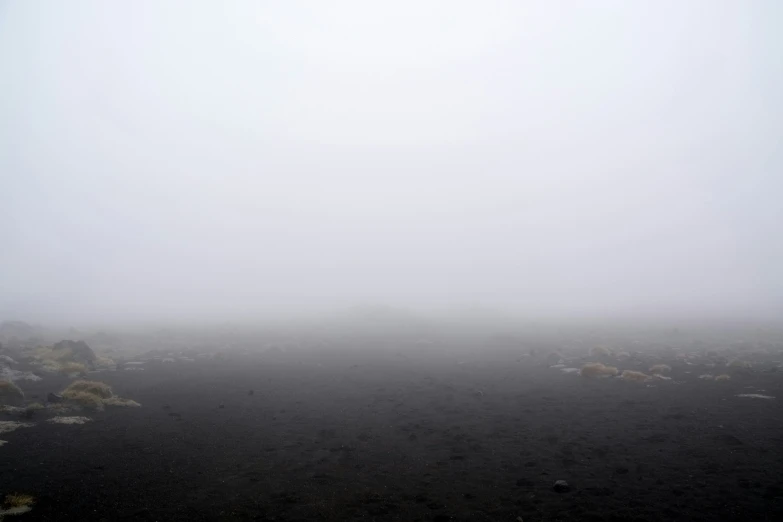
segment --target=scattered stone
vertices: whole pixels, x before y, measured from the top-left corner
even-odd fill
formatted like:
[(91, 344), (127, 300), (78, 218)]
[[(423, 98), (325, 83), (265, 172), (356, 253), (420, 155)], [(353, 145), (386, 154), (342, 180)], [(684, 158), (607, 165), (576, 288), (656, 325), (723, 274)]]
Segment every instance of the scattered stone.
[(554, 482), (553, 486), (553, 490), (558, 493), (562, 493), (569, 492), (571, 489), (570, 485), (564, 480), (558, 480)]

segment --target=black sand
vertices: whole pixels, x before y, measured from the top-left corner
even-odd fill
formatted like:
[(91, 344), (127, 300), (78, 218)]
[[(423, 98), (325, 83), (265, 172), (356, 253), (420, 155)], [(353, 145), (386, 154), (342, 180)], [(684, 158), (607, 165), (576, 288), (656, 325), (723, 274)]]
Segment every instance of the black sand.
[[(546, 362), (504, 353), (467, 358), (394, 354), (337, 355), (327, 354), (230, 355), (226, 360), (148, 361), (144, 371), (116, 371), (90, 375), (111, 385), (117, 394), (141, 402), (142, 408), (112, 408), (89, 415), (94, 421), (83, 425), (52, 425), (32, 418), (38, 425), (3, 435), (9, 444), (0, 449), (0, 494), (21, 491), (38, 498), (32, 512), (15, 518), (20, 521), (109, 520), (247, 520), (556, 521), (783, 520), (783, 377), (780, 373), (748, 372), (723, 383), (698, 380), (701, 368), (672, 363), (674, 381), (647, 384), (584, 378), (547, 367)], [(29, 397), (58, 389), (57, 377), (38, 382), (20, 382)], [(736, 397), (757, 390), (777, 398), (769, 400)], [(572, 490), (560, 493), (552, 489), (555, 480), (567, 480)]]

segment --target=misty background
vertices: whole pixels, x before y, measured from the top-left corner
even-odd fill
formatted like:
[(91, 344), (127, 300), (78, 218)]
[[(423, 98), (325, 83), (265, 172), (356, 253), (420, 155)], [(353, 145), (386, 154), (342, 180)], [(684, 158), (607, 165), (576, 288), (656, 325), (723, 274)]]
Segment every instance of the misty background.
[(776, 1), (536, 2), (481, 2), (21, 1), (0, 1), (0, 318), (66, 322), (212, 318), (246, 320), (278, 314), (317, 313), (370, 303), (433, 311), (485, 306), (531, 317), (628, 317), (637, 315), (778, 318), (783, 309), (783, 147), (782, 3)]

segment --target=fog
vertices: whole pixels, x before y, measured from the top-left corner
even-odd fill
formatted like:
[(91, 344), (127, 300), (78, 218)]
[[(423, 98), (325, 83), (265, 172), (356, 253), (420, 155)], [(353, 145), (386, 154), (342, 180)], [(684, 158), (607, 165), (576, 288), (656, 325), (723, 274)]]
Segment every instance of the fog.
[(778, 33), (783, 6), (777, 1), (547, 2), (264, 2), (170, 1), (100, 2), (0, 1), (0, 318), (75, 323), (132, 320), (252, 320), (272, 316), (329, 313), (356, 305), (377, 304), (427, 311), (487, 308), (527, 317), (713, 317), (774, 318), (783, 310), (783, 176), (782, 39)]

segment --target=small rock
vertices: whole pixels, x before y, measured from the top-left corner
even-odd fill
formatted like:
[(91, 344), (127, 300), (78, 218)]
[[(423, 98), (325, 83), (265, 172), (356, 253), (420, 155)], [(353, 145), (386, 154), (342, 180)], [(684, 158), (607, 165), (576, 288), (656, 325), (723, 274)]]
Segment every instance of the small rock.
[(58, 403), (63, 402), (64, 399), (63, 399), (62, 395), (50, 392), (47, 396), (47, 402), (52, 403)]
[(252, 389), (248, 391), (248, 395), (251, 396), (255, 395), (254, 394), (254, 389), (253, 391)]
[(224, 404), (222, 401), (219, 405), (219, 408), (222, 409), (226, 406)]
[(564, 480), (558, 480), (554, 482), (553, 487), (554, 492), (563, 493), (570, 491), (571, 488), (569, 484)]

